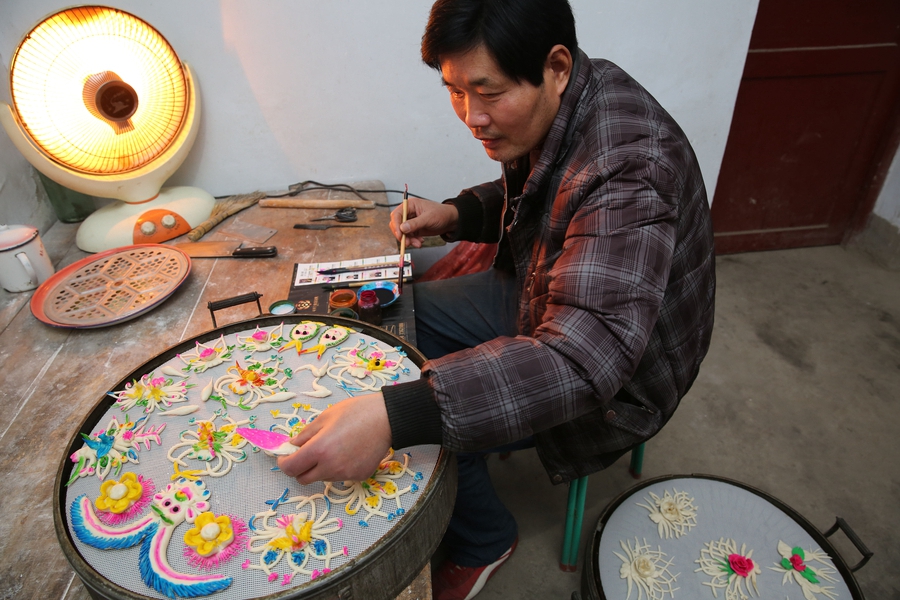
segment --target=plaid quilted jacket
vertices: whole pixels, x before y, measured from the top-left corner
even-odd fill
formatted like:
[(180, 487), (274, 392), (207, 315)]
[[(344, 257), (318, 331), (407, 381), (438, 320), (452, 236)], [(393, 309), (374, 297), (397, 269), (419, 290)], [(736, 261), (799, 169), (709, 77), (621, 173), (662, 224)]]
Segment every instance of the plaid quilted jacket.
[(708, 348), (713, 325), (715, 280), (713, 240), (707, 197), (697, 160), (683, 131), (650, 94), (615, 64), (579, 53), (570, 82), (534, 169), (515, 162), (504, 165), (504, 179), (467, 190), (455, 201), (460, 213), (459, 240), (500, 242), (494, 268), (514, 270), (519, 284), (518, 337), (502, 338), (425, 363), (422, 380), (406, 390), (384, 390), (397, 448), (408, 440), (399, 412), (413, 405), (401, 397), (430, 396), (439, 410), (442, 444), (452, 450), (485, 449), (533, 435), (541, 462), (555, 484), (602, 470), (634, 446), (653, 436), (669, 419), (694, 380)]

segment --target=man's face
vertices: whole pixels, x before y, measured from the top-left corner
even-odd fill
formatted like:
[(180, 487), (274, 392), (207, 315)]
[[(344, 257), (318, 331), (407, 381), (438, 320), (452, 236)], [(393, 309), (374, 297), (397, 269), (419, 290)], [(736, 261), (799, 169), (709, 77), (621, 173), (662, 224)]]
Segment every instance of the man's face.
[(544, 82), (538, 87), (526, 81), (517, 82), (505, 75), (484, 46), (480, 45), (469, 52), (447, 56), (441, 60), (442, 81), (450, 93), (451, 102), (457, 115), (480, 141), (489, 157), (496, 161), (507, 162), (525, 155), (542, 143), (559, 109), (561, 92), (564, 87), (560, 88), (549, 67), (544, 69)]

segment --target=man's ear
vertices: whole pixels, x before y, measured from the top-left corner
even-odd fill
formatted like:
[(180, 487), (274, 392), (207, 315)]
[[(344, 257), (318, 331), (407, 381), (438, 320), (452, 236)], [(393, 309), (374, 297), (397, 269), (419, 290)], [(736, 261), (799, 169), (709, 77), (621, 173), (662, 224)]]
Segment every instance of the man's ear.
[(552, 47), (545, 62), (545, 81), (553, 85), (558, 96), (561, 96), (565, 90), (571, 74), (573, 63), (573, 58), (570, 52), (565, 46), (559, 44)]

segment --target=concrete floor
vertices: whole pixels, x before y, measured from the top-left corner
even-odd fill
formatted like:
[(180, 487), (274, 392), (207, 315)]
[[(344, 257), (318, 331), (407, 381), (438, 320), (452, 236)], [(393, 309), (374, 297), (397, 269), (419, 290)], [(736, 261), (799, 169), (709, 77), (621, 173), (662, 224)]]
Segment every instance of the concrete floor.
[[(874, 553), (874, 558), (854, 575), (869, 600), (900, 599), (900, 438), (895, 432), (900, 422), (900, 273), (884, 270), (859, 251), (829, 247), (723, 256), (717, 259), (718, 287), (716, 322), (711, 348), (695, 384), (666, 428), (647, 444), (643, 477), (697, 473), (717, 475), (744, 482), (778, 498), (822, 530), (828, 530), (838, 515), (844, 518)], [(582, 565), (575, 574), (558, 570), (567, 487), (550, 485), (533, 450), (515, 453), (508, 461), (490, 460), (496, 487), (520, 523), (520, 546), (477, 598), (481, 600), (569, 598), (580, 586)], [(636, 483), (627, 472), (627, 457), (610, 468), (590, 477), (582, 539), (587, 544), (603, 508), (616, 496)], [(855, 565), (861, 556), (840, 532), (830, 539), (849, 565)]]

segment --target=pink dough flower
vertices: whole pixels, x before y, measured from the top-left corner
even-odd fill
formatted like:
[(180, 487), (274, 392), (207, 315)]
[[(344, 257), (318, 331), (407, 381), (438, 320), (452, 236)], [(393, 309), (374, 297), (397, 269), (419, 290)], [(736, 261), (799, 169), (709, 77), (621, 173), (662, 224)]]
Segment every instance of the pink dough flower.
[(754, 570), (754, 564), (752, 559), (736, 554), (730, 554), (728, 557), (730, 568), (738, 575), (742, 577), (746, 577)]
[(793, 554), (790, 558), (790, 562), (794, 569), (799, 572), (803, 572), (807, 567), (803, 562), (803, 558), (797, 554)]

